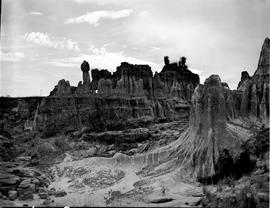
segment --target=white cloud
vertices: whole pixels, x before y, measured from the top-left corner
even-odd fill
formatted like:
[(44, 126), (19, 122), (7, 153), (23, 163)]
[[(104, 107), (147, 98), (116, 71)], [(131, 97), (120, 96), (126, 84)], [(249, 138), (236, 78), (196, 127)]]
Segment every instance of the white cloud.
[(96, 47), (92, 45), (89, 49), (90, 54), (81, 54), (77, 56), (69, 58), (63, 59), (56, 59), (50, 62), (49, 63), (55, 66), (60, 67), (79, 67), (81, 63), (83, 60), (87, 60), (92, 68), (99, 68), (108, 69), (112, 71), (115, 71), (117, 66), (119, 66), (121, 62), (128, 62), (132, 64), (148, 64), (152, 69), (154, 71), (162, 67), (157, 64), (149, 61), (139, 59), (132, 57), (127, 56), (122, 52), (124, 51), (117, 52), (113, 52), (107, 51), (107, 50), (104, 46), (100, 48), (96, 48)]
[(123, 10), (101, 10), (92, 12), (88, 12), (84, 15), (78, 17), (72, 18), (71, 18), (65, 21), (65, 24), (72, 24), (85, 23), (85, 22), (91, 25), (97, 26), (100, 24), (100, 20), (105, 19), (114, 19), (112, 20), (124, 18), (129, 16), (132, 14), (133, 10), (129, 9), (125, 9)]
[(0, 61), (3, 62), (16, 62), (20, 60), (25, 57), (25, 54), (21, 52), (3, 52), (1, 49), (0, 51)]
[(162, 48), (155, 46), (151, 46), (151, 49), (154, 50), (160, 50)]
[(66, 59), (59, 59), (61, 60), (57, 59), (55, 59), (53, 60), (48, 62), (49, 64), (54, 66), (57, 67), (63, 67), (65, 68), (70, 67), (74, 68), (79, 66), (78, 63), (74, 63), (70, 62), (70, 61), (69, 59), (65, 60)]
[(39, 12), (30, 12), (28, 13), (27, 14), (27, 15), (36, 16), (43, 16), (43, 13)]
[(95, 3), (98, 1), (96, 0), (73, 0), (74, 2), (81, 3)]
[(73, 1), (80, 4), (90, 3), (99, 4), (97, 5), (102, 5), (116, 3), (121, 3), (122, 1), (122, 4), (124, 0), (71, 0)]
[(25, 33), (24, 38), (28, 41), (30, 41), (42, 46), (50, 47), (51, 48), (55, 48), (66, 49), (71, 50), (80, 51), (79, 47), (77, 42), (66, 38), (59, 38), (53, 37), (50, 35), (46, 33), (36, 32), (33, 32), (29, 33)]
[(148, 11), (143, 11), (139, 13), (139, 17), (144, 18), (146, 18), (150, 16), (150, 12)]

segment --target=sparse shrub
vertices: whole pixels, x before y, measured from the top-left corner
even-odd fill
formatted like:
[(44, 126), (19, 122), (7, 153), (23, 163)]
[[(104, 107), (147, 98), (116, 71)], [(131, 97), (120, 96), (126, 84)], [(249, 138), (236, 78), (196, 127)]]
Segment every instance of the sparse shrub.
[(225, 194), (222, 189), (222, 182), (217, 185), (220, 186), (220, 192), (218, 187), (217, 191), (220, 193), (212, 193), (208, 190), (206, 186), (203, 187), (203, 193), (205, 194), (205, 198), (202, 199), (202, 203), (203, 207), (213, 207), (232, 208), (255, 208), (264, 207), (260, 203), (260, 201), (258, 195), (253, 187), (248, 183), (242, 188), (240, 189), (240, 193), (236, 194), (235, 188), (232, 188), (228, 190), (227, 189)]
[(217, 186), (217, 190), (218, 192), (222, 192), (223, 188), (222, 189), (222, 184), (219, 182)]
[(240, 203), (238, 207), (241, 208), (252, 208), (259, 207), (259, 201), (257, 196), (253, 189), (249, 186), (245, 186), (240, 192), (238, 201), (240, 202)]
[(54, 142), (54, 143), (60, 150), (64, 152), (65, 151), (69, 150), (70, 148), (66, 141), (65, 142), (64, 138), (59, 137), (61, 138), (56, 138)]
[(208, 199), (212, 198), (212, 194), (211, 193), (207, 188), (207, 186), (203, 186), (203, 190), (202, 188), (203, 194), (207, 197), (205, 198), (210, 198)]
[(57, 133), (55, 128), (56, 128), (55, 124), (52, 122), (48, 123), (47, 123), (42, 133), (42, 137), (49, 138), (47, 137), (51, 137), (55, 135), (57, 134), (55, 133)]

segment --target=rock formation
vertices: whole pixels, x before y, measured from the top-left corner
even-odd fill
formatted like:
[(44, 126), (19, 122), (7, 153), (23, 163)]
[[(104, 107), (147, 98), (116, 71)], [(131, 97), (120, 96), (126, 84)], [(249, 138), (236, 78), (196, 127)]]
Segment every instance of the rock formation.
[(247, 71), (242, 71), (241, 75), (241, 79), (239, 83), (238, 84), (237, 90), (238, 89), (239, 90), (243, 90), (240, 88), (244, 88), (245, 84), (245, 83), (249, 82), (251, 78)]
[(113, 73), (106, 70), (92, 69), (92, 81), (90, 82), (89, 72), (90, 68), (88, 63), (85, 61), (81, 64), (81, 68), (83, 75), (83, 82), (79, 82), (77, 87), (70, 86), (69, 82), (62, 79), (51, 93), (49, 97), (45, 98), (39, 107), (36, 125), (36, 129), (42, 132), (57, 132), (62, 130), (67, 131), (80, 128), (83, 126), (88, 126), (94, 131), (101, 131), (109, 129), (120, 129), (129, 126), (139, 126), (145, 123), (157, 121), (161, 119), (170, 120), (174, 120), (180, 117), (187, 117), (190, 99), (194, 89), (199, 82), (199, 76), (189, 71), (184, 58), (180, 64), (174, 63), (165, 60), (165, 65), (160, 73), (153, 74), (151, 68), (147, 65), (135, 65), (124, 62), (119, 65)]
[[(216, 181), (218, 177), (231, 174), (238, 178), (243, 174), (247, 173), (253, 169), (253, 165), (250, 160), (249, 155), (244, 146), (246, 141), (251, 135), (247, 130), (239, 129), (235, 123), (234, 118), (245, 118), (251, 121), (257, 121), (268, 124), (269, 118), (269, 84), (270, 62), (270, 39), (266, 38), (263, 44), (257, 70), (251, 78), (247, 72), (242, 72), (242, 77), (237, 90), (231, 91), (226, 83), (222, 83), (218, 75), (213, 75), (208, 78), (203, 85), (198, 85), (195, 89), (191, 101), (192, 103), (190, 111), (190, 123), (189, 128), (186, 132), (182, 134), (179, 140), (179, 144), (178, 152), (183, 158), (182, 165), (186, 167), (193, 167), (193, 173), (201, 182), (205, 182), (209, 179)], [(235, 163), (232, 162), (234, 159)]]
[(263, 44), (261, 51), (257, 69), (252, 77), (249, 76), (247, 72), (242, 72), (241, 80), (238, 85), (237, 91), (234, 92), (235, 102), (234, 107), (238, 115), (242, 117), (248, 117), (254, 120), (258, 120), (263, 122), (263, 123), (267, 124), (269, 120), (269, 85), (270, 63), (270, 39), (266, 38)]
[[(161, 119), (170, 120), (175, 120), (181, 117), (188, 116), (190, 103), (195, 88), (199, 83), (199, 76), (188, 70), (185, 57), (181, 57), (179, 63), (170, 63), (169, 57), (164, 57), (164, 66), (160, 72), (153, 75), (151, 68), (147, 65), (135, 65), (124, 62), (119, 65), (113, 73), (106, 70), (93, 69), (91, 72), (92, 76), (92, 81), (90, 82), (89, 72), (90, 68), (88, 63), (84, 61), (81, 66), (83, 74), (83, 82), (80, 82), (77, 87), (70, 86), (69, 82), (61, 79), (55, 88), (39, 107), (38, 112), (39, 119), (36, 123), (38, 130), (42, 132), (45, 129), (55, 129), (55, 132), (61, 130), (68, 131), (86, 126), (90, 127), (93, 131), (118, 130), (129, 126), (133, 126), (137, 127), (145, 123), (157, 121)], [(223, 116), (232, 120), (239, 117), (247, 117), (267, 123), (269, 119), (269, 41), (270, 39), (266, 38), (263, 45), (257, 70), (251, 78), (247, 72), (243, 72), (237, 90), (231, 91), (226, 83), (220, 83), (218, 90), (222, 90), (222, 102), (226, 110)]]
[(219, 75), (211, 75), (207, 80), (206, 78), (204, 85), (198, 85), (195, 90), (192, 96), (192, 103), (190, 115), (190, 123), (189, 128), (186, 133), (183, 134), (180, 139), (181, 143), (179, 146), (179, 151), (184, 159), (183, 162), (184, 165), (189, 165), (193, 167), (195, 176), (199, 178), (209, 176), (213, 176), (218, 172), (217, 167), (219, 157), (224, 150), (229, 152), (228, 154), (235, 157), (240, 152), (240, 138), (234, 138), (232, 131), (227, 124), (226, 113), (226, 103), (222, 84)]
[[(259, 175), (265, 177), (256, 185), (249, 183), (248, 188), (260, 187), (267, 186), (265, 195), (258, 193), (265, 202), (269, 202), (268, 191), (269, 153), (269, 128), (261, 124), (269, 121), (269, 38), (263, 45), (257, 71), (251, 77), (247, 72), (243, 72), (237, 90), (231, 91), (227, 83), (223, 82), (218, 75), (212, 75), (199, 85), (199, 77), (188, 70), (185, 57), (181, 57), (179, 63), (170, 63), (169, 57), (164, 57), (164, 66), (161, 72), (153, 74), (149, 65), (135, 65), (124, 62), (112, 73), (106, 70), (92, 69), (92, 82), (89, 74), (90, 66), (85, 60), (81, 66), (83, 80), (75, 87), (71, 86), (67, 80), (61, 80), (47, 98), (1, 98), (0, 131), (0, 162), (2, 166), (0, 172), (0, 199), (19, 200), (34, 200), (34, 194), (45, 200), (42, 205), (52, 206), (51, 195), (55, 197), (72, 197), (70, 189), (76, 192), (89, 186), (95, 192), (98, 185), (102, 198), (106, 198), (105, 191), (117, 182), (117, 188), (124, 190), (129, 180), (132, 188), (123, 193), (117, 190), (118, 196), (131, 198), (130, 193), (137, 200), (143, 194), (149, 197), (151, 203), (174, 201), (177, 206), (184, 198), (175, 190), (182, 190), (184, 197), (201, 196), (201, 192), (190, 192), (191, 184), (184, 188), (185, 181), (195, 179), (204, 184), (215, 183), (228, 176), (238, 179), (253, 170), (255, 163), (251, 162), (250, 155), (257, 160), (256, 164), (259, 169), (251, 173), (258, 179)], [(31, 167), (36, 165), (43, 168), (54, 182), (51, 189), (47, 189), (50, 181), (38, 171)], [(236, 205), (236, 193), (243, 200), (243, 195), (252, 196), (253, 192), (244, 194), (233, 186), (232, 204)], [(64, 185), (65, 190), (56, 191), (56, 187)], [(201, 198), (195, 204), (183, 203), (190, 206), (199, 205)], [(246, 175), (236, 183), (239, 183), (251, 176)], [(155, 195), (159, 197), (160, 191), (164, 198), (150, 198)], [(89, 198), (89, 191), (80, 193)], [(46, 165), (53, 165), (53, 169), (48, 169)], [(224, 192), (228, 192), (227, 186)], [(52, 137), (46, 139), (41, 137)]]
[(83, 85), (90, 85), (90, 77), (89, 73), (90, 67), (88, 62), (84, 61), (83, 62), (81, 65), (81, 69), (83, 73)]
[[(156, 96), (161, 96), (169, 98), (175, 97), (180, 98), (186, 100), (190, 100), (193, 92), (195, 88), (199, 82), (199, 77), (197, 74), (193, 74), (192, 72), (187, 69), (186, 62), (186, 58), (182, 57), (180, 62), (178, 63), (180, 64), (174, 63), (170, 63), (165, 61), (165, 65), (162, 70), (154, 80), (154, 85), (156, 88), (154, 86), (154, 94)], [(156, 95), (156, 92), (156, 89), (157, 87), (158, 91)]]

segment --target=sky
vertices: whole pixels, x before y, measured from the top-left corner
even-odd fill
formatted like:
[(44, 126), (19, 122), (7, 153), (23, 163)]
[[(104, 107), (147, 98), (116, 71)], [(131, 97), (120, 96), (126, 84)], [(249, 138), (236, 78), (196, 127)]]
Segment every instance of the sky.
[(231, 89), (235, 89), (241, 77), (241, 71), (247, 70), (252, 76), (257, 67), (261, 47), (265, 38), (270, 36), (270, 0), (56, 0), (2, 0), (1, 33), (0, 62), (0, 96), (47, 96), (60, 79), (66, 79), (75, 87), (82, 78), (80, 65), (84, 59), (89, 62), (91, 69), (96, 68), (107, 69), (113, 73), (122, 61), (134, 64), (149, 64), (153, 71), (161, 71), (163, 64), (163, 56), (169, 56), (171, 61), (178, 61), (179, 57), (186, 56), (189, 68), (200, 76), (201, 83), (212, 74), (218, 74), (223, 82), (227, 82)]

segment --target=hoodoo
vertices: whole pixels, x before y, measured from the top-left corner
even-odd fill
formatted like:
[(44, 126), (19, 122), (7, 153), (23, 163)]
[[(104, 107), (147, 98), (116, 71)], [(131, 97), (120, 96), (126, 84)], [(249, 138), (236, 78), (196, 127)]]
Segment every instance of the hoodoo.
[(236, 157), (241, 151), (241, 143), (249, 134), (244, 131), (241, 137), (236, 137), (235, 134), (239, 129), (234, 129), (228, 124), (226, 116), (226, 106), (224, 93), (220, 78), (218, 75), (212, 75), (207, 79), (205, 80), (204, 85), (198, 85), (195, 89), (191, 101), (190, 117), (189, 122), (189, 127), (179, 138), (174, 146), (178, 148), (171, 150), (176, 154), (179, 159), (179, 164), (190, 172), (196, 178), (201, 178), (212, 177), (219, 172), (217, 165), (222, 152), (227, 151), (232, 157)]
[(81, 65), (81, 69), (83, 73), (83, 85), (88, 85), (89, 87), (90, 83), (90, 77), (89, 73), (90, 67), (88, 62), (84, 61), (83, 62)]

